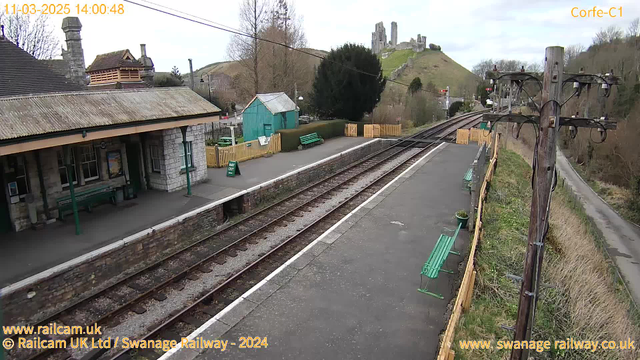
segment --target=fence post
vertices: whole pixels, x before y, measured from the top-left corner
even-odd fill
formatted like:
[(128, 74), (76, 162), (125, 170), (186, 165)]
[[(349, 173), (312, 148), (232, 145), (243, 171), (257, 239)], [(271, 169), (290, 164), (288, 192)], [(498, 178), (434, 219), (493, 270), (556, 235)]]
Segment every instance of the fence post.
[(218, 146), (217, 143), (214, 147), (215, 160), (216, 164), (216, 168), (221, 167), (220, 163), (219, 154)]

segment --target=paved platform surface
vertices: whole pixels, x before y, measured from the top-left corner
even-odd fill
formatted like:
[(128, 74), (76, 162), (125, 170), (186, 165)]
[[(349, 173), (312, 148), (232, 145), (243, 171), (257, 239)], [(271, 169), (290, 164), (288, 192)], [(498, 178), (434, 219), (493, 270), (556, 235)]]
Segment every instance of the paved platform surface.
[(117, 206), (107, 205), (96, 207), (92, 213), (80, 212), (80, 221), (83, 233), (76, 237), (72, 215), (63, 222), (56, 222), (39, 231), (29, 230), (16, 233), (2, 234), (0, 241), (0, 288), (18, 281), (114, 242), (211, 202), (218, 200), (295, 170), (301, 167), (321, 160), (371, 140), (372, 139), (339, 137), (327, 140), (324, 144), (300, 151), (276, 154), (272, 157), (256, 159), (240, 163), (242, 175), (234, 178), (226, 178), (226, 168), (216, 169), (209, 169), (209, 178), (206, 182), (195, 185), (192, 189), (193, 196), (185, 197), (186, 189), (170, 193), (153, 190), (142, 192), (137, 199), (126, 201)]
[(607, 244), (607, 250), (617, 265), (636, 303), (640, 303), (640, 228), (634, 224), (628, 222), (616, 213), (603, 199), (599, 197), (587, 183), (578, 175), (562, 152), (557, 150), (557, 167), (559, 175), (565, 179), (565, 183), (572, 188), (579, 198), (588, 216), (592, 218), (598, 228), (602, 232)]
[[(446, 305), (454, 295), (459, 264), (463, 258), (451, 255), (445, 264), (446, 268), (455, 270), (455, 275), (443, 273), (429, 289), (444, 295), (442, 300), (417, 292), (422, 267), (444, 227), (455, 228), (457, 224), (453, 214), (460, 209), (469, 209), (471, 195), (462, 189), (462, 178), (477, 153), (477, 146), (444, 144), (330, 232), (321, 236), (308, 250), (250, 294), (245, 294), (235, 306), (200, 329), (196, 336), (208, 339), (218, 338), (229, 341), (227, 351), (182, 349), (164, 356), (177, 360), (200, 359), (351, 359), (360, 358), (383, 359), (432, 359), (437, 352), (438, 336), (446, 324)], [(238, 349), (240, 336), (268, 337), (267, 349)], [(464, 253), (469, 243), (469, 231), (461, 230), (455, 247)]]

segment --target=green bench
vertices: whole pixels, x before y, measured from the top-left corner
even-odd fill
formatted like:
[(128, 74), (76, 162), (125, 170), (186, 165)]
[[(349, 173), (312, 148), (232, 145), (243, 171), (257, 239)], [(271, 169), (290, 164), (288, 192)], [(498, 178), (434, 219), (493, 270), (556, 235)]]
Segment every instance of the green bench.
[[(90, 213), (93, 205), (108, 200), (115, 205), (115, 190), (106, 185), (83, 191), (75, 191), (75, 197), (78, 208), (84, 207)], [(73, 207), (70, 195), (62, 197), (58, 198), (57, 197), (56, 202), (60, 220), (64, 220), (64, 212), (73, 211)]]
[(471, 185), (473, 170), (473, 168), (469, 168), (465, 174), (463, 178), (463, 189), (470, 190), (471, 190)]
[[(442, 268), (449, 254), (454, 254), (460, 256), (459, 252), (452, 250), (454, 243), (461, 228), (462, 224), (459, 224), (453, 235), (441, 234), (436, 244), (427, 261), (424, 265), (421, 272), (421, 279), (420, 286), (418, 289), (419, 292), (433, 296), (440, 299), (445, 299), (441, 294), (430, 292), (427, 288), (429, 279), (436, 279), (441, 271), (442, 272), (453, 273), (453, 271)], [(423, 280), (426, 275), (427, 279), (426, 283), (423, 288)], [(445, 228), (445, 232), (454, 232), (452, 230)]]
[(303, 147), (317, 143), (323, 143), (323, 139), (316, 133), (315, 132), (310, 134), (300, 136), (300, 142), (302, 147)]

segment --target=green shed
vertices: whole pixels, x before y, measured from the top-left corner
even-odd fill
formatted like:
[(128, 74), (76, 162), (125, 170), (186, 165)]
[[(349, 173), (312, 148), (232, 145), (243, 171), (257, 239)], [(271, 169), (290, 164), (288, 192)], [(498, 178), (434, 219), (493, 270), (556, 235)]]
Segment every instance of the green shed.
[(283, 92), (277, 93), (257, 94), (249, 103), (243, 111), (243, 136), (245, 141), (257, 140), (259, 136), (269, 136), (278, 130), (285, 129), (292, 129), (298, 127), (298, 109), (294, 102)]

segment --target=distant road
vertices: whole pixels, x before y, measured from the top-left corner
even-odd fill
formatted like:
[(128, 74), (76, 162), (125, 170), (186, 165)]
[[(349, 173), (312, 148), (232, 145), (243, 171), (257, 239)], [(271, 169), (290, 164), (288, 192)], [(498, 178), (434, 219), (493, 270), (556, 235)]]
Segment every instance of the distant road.
[(557, 169), (559, 173), (565, 180), (565, 184), (571, 186), (580, 199), (588, 216), (590, 216), (603, 234), (607, 244), (607, 250), (610, 255), (617, 265), (636, 303), (640, 304), (640, 228), (619, 216), (607, 203), (603, 201), (583, 179), (578, 175), (562, 152), (558, 148), (557, 153)]

